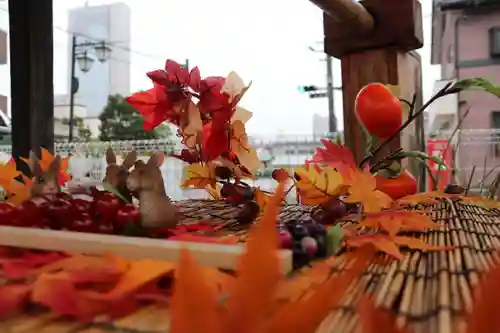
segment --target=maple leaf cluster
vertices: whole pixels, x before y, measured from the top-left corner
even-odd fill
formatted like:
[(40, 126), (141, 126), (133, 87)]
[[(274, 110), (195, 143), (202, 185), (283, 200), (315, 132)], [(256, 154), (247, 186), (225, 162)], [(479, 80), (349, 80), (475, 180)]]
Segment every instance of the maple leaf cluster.
[[(350, 247), (357, 247), (368, 244), (372, 245), (378, 250), (398, 259), (403, 258), (399, 247), (404, 247), (429, 251), (447, 250), (451, 248), (433, 246), (428, 244), (416, 237), (407, 236), (408, 232), (421, 233), (431, 229), (437, 229), (442, 227), (435, 223), (422, 211), (413, 211), (405, 210), (405, 205), (420, 203), (436, 203), (435, 198), (458, 197), (438, 192), (419, 193), (411, 194), (395, 200), (379, 188), (376, 176), (371, 173), (369, 167), (361, 168), (356, 164), (355, 159), (351, 151), (339, 141), (321, 139), (325, 148), (318, 148), (314, 156), (301, 167), (295, 169), (294, 179), (298, 197), (302, 204), (320, 207), (319, 215), (318, 210), (314, 211), (312, 218), (325, 225), (334, 225), (344, 218), (357, 222), (354, 226), (342, 228), (343, 245)], [(332, 215), (331, 205), (353, 204), (356, 208), (349, 216), (346, 209), (340, 215), (337, 208)]]
[(178, 133), (185, 147), (179, 155), (171, 155), (189, 164), (185, 169), (186, 176), (181, 186), (206, 189), (216, 196), (218, 191), (215, 184), (215, 166), (223, 166), (230, 170), (231, 174), (238, 178), (251, 177), (253, 172), (262, 166), (255, 150), (250, 144), (246, 133), (245, 124), (253, 116), (251, 112), (237, 105), (250, 87), (233, 71), (226, 77), (211, 76), (202, 79), (198, 67), (189, 70), (172, 60), (166, 60), (165, 68), (146, 73), (153, 83), (153, 88), (146, 91), (134, 93), (126, 99), (144, 118), (144, 130), (151, 130), (165, 121), (178, 127)]

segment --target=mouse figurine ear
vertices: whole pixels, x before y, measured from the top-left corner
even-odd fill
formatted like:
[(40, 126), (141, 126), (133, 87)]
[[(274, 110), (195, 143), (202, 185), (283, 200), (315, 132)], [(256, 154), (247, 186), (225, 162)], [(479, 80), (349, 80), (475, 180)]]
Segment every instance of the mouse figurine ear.
[(163, 165), (165, 158), (165, 154), (162, 152), (156, 152), (150, 157), (147, 163), (149, 165), (151, 165), (159, 168), (160, 167)]
[(122, 166), (126, 168), (126, 169), (130, 169), (135, 163), (137, 159), (137, 154), (135, 150), (133, 150), (127, 154), (122, 164)]
[(112, 164), (116, 164), (116, 156), (111, 146), (106, 150), (106, 161), (108, 165)]
[(59, 172), (61, 161), (61, 157), (58, 155), (57, 154), (50, 164), (48, 170), (51, 174), (58, 174)]
[(43, 171), (40, 165), (39, 159), (33, 151), (30, 151), (29, 156), (29, 162), (30, 160), (29, 167), (30, 169), (33, 177), (40, 177), (43, 173)]

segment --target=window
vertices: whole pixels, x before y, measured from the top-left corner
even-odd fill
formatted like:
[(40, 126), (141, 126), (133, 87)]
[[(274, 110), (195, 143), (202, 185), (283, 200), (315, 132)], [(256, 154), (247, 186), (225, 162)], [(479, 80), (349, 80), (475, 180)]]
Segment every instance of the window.
[(494, 27), (489, 30), (490, 48), (490, 56), (493, 58), (500, 58), (500, 27)]
[(492, 119), (492, 132), (493, 152), (494, 156), (500, 156), (500, 111), (492, 111), (491, 115)]

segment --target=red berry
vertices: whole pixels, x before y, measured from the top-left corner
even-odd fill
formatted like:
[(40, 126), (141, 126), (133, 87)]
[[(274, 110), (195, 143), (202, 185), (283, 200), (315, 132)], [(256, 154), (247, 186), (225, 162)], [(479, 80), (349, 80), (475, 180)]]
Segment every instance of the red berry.
[(73, 209), (75, 213), (89, 213), (89, 212), (91, 208), (91, 202), (88, 200), (81, 198), (73, 198), (71, 202)]
[(73, 212), (73, 207), (69, 201), (62, 199), (56, 198), (50, 202), (46, 210), (46, 216), (50, 219), (51, 223), (50, 222), (50, 227), (54, 229), (61, 229), (66, 227), (69, 222), (72, 218)]
[(308, 256), (312, 257), (316, 253), (318, 249), (318, 245), (315, 239), (309, 236), (305, 236), (301, 241), (302, 246), (305, 253), (307, 253)]
[(75, 216), (72, 220), (69, 226), (69, 229), (73, 231), (82, 232), (96, 232), (96, 226), (91, 216), (87, 213), (82, 213), (80, 214)]
[(0, 225), (8, 226), (12, 226), (15, 225), (15, 221), (17, 213), (16, 207), (13, 205), (9, 203), (5, 202), (0, 202)]
[(114, 195), (108, 192), (103, 192), (94, 198), (94, 205), (95, 211), (100, 217), (102, 219), (109, 221), (113, 220), (121, 204), (119, 199)]
[(293, 238), (290, 232), (288, 231), (280, 231), (278, 236), (280, 249), (281, 248), (284, 249), (289, 249), (292, 247), (293, 243)]
[(117, 210), (116, 216), (114, 220), (114, 226), (117, 231), (122, 231), (127, 225), (131, 224), (140, 223), (140, 213), (138, 207), (132, 204), (126, 204), (121, 207)]

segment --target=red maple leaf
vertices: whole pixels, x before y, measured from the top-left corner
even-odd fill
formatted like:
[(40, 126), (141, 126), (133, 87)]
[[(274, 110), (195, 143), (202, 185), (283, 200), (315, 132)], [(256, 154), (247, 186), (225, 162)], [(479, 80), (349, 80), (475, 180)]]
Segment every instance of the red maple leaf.
[(152, 81), (157, 83), (166, 87), (170, 87), (172, 90), (176, 88), (184, 90), (188, 87), (195, 91), (200, 91), (200, 85), (201, 81), (200, 72), (197, 66), (190, 71), (173, 60), (167, 59), (165, 65), (165, 70), (157, 70), (147, 73), (147, 75)]
[(349, 173), (349, 171), (357, 168), (357, 166), (353, 153), (345, 146), (338, 140), (336, 144), (334, 141), (328, 139), (322, 138), (321, 141), (324, 147), (325, 148), (317, 148), (315, 155), (312, 158), (312, 162), (326, 165), (336, 169), (344, 175)]
[(178, 122), (178, 116), (174, 110), (174, 104), (169, 99), (165, 87), (157, 83), (154, 83), (154, 87), (146, 91), (137, 92), (126, 98), (127, 103), (134, 107), (139, 113), (145, 117), (143, 125), (145, 130), (149, 131), (160, 125), (163, 121), (167, 120), (175, 124)]
[(226, 127), (227, 122), (211, 121), (204, 124), (203, 129), (202, 151), (203, 159), (207, 161), (213, 160), (229, 149), (229, 139), (227, 125)]

